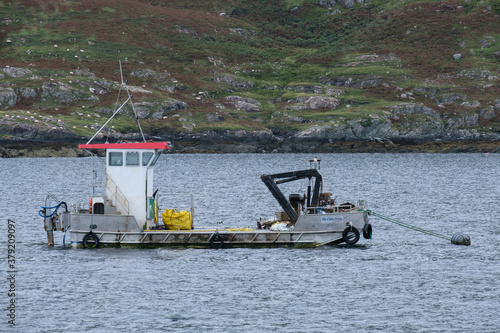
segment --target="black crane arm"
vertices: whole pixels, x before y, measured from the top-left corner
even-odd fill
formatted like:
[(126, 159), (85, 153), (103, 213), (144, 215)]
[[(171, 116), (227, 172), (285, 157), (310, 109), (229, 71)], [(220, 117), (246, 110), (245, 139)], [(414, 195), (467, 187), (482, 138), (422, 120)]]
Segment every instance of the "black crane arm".
[[(312, 199), (308, 197), (308, 203), (310, 202), (310, 207), (317, 207), (319, 200), (319, 193), (321, 189), (322, 181), (322, 177), (316, 169), (306, 169), (308, 170), (303, 170), (267, 175), (262, 175), (261, 179), (284, 210), (292, 222), (296, 222), (299, 216), (297, 212), (293, 208), (277, 185), (288, 182), (306, 178), (311, 179), (313, 176), (315, 179), (315, 183), (312, 195)], [(276, 179), (282, 179), (277, 181)]]

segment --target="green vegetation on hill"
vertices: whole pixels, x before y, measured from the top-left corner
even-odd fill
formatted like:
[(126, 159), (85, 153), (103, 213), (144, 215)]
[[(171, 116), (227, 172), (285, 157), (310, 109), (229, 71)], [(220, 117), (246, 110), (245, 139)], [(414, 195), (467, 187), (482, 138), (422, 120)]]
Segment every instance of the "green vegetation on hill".
[[(152, 135), (183, 133), (254, 131), (271, 130), (275, 133), (300, 133), (301, 137), (343, 139), (380, 137), (392, 140), (402, 137), (419, 139), (466, 138), (497, 138), (500, 128), (500, 17), (500, 4), (494, 0), (415, 1), (411, 0), (284, 0), (130, 1), (126, 0), (62, 1), (21, 0), (9, 2), (0, 1), (0, 117), (3, 139), (11, 136), (6, 129), (14, 123), (51, 127), (71, 132), (78, 136), (90, 136), (116, 108), (115, 102), (120, 80), (118, 60), (122, 62), (125, 78), (134, 89), (134, 101), (144, 127)], [(108, 130), (114, 133), (133, 131), (135, 120), (127, 108), (128, 117), (118, 118)]]

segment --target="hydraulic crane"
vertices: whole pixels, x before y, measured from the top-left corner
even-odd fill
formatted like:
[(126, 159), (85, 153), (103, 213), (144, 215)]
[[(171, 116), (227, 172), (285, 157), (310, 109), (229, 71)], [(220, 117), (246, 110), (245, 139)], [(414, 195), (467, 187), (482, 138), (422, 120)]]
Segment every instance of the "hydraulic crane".
[(308, 170), (303, 170), (267, 175), (262, 175), (261, 179), (268, 188), (283, 209), (288, 215), (290, 222), (294, 223), (298, 220), (299, 215), (284, 195), (277, 185), (280, 184), (293, 181), (308, 178), (310, 181), (314, 176), (315, 181), (311, 196), (311, 185), (308, 186), (306, 198), (307, 202), (307, 207), (317, 207), (319, 202), (320, 191), (322, 187), (322, 175), (315, 169), (306, 169)]

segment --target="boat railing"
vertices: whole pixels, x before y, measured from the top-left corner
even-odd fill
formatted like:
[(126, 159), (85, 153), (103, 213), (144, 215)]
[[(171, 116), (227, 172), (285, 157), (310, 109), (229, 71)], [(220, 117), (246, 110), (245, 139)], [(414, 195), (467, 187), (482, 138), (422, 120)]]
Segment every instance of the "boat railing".
[(123, 208), (126, 214), (129, 214), (129, 203), (128, 199), (124, 196), (122, 192), (115, 183), (109, 175), (107, 177), (106, 186), (107, 192), (108, 190), (111, 195), (111, 204), (115, 206), (116, 207), (118, 207), (118, 204)]
[(363, 208), (366, 206), (366, 202), (363, 200), (353, 201), (349, 200), (341, 201), (339, 199), (340, 204), (336, 204), (319, 207), (307, 207), (306, 212), (310, 214), (337, 213), (353, 212), (358, 211), (358, 207)]

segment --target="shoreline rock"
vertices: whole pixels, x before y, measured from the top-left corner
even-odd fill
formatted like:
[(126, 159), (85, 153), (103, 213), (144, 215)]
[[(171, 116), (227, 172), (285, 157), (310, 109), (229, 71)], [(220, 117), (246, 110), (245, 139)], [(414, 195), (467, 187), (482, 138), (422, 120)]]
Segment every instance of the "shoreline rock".
[[(416, 143), (400, 142), (395, 143), (390, 140), (376, 138), (372, 140), (364, 140), (322, 142), (316, 141), (296, 141), (290, 140), (263, 142), (257, 140), (225, 141), (216, 141), (204, 139), (193, 141), (183, 141), (171, 140), (173, 147), (170, 153), (195, 154), (219, 153), (223, 154), (246, 153), (374, 153), (495, 153), (500, 151), (500, 141), (477, 141), (473, 140), (455, 141), (429, 141)], [(88, 152), (78, 148), (76, 143), (4, 142), (0, 142), (0, 157), (5, 158), (28, 157), (32, 158), (41, 157), (85, 157), (89, 156)]]

